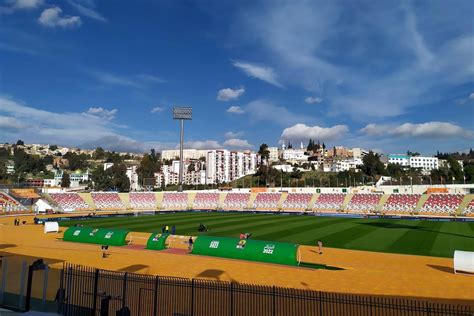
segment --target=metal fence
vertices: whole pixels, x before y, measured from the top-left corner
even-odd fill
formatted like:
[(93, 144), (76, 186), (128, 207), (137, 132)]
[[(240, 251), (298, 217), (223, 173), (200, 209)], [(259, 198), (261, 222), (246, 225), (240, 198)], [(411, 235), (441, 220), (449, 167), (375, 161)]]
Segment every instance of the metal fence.
[(87, 267), (68, 265), (64, 269), (63, 292), (59, 294), (60, 307), (64, 315), (154, 315), (184, 316), (189, 315), (220, 315), (224, 316), (273, 315), (405, 315), (474, 315), (474, 309), (468, 306), (443, 304), (411, 299), (329, 293), (314, 291), (248, 284), (243, 284), (209, 280), (154, 276), (102, 270)]

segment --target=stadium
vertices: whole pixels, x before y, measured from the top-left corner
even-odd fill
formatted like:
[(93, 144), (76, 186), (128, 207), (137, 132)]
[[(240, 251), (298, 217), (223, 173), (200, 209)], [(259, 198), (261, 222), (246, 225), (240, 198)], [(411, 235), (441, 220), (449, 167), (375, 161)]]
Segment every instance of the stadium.
[(474, 0), (391, 0), (260, 0), (244, 1), (194, 0), (151, 1), (47, 0), (0, 0), (0, 316), (362, 316), (474, 316), (474, 29), (473, 24)]
[[(79, 315), (91, 309), (101, 310), (102, 299), (93, 301), (84, 298), (85, 293), (100, 296), (103, 290), (113, 297), (106, 307), (115, 312), (125, 307), (133, 314), (152, 315), (154, 310), (160, 314), (265, 314), (323, 315), (327, 313), (346, 315), (361, 313), (422, 315), (428, 311), (434, 315), (469, 315), (472, 311), (473, 282), (469, 271), (454, 271), (453, 257), (454, 251), (473, 252), (474, 196), (466, 185), (451, 188), (455, 193), (404, 194), (362, 191), (367, 188), (350, 188), (349, 193), (343, 193), (341, 188), (265, 188), (179, 192), (131, 192), (49, 193), (40, 197), (59, 214), (47, 214), (25, 215), (24, 206), (11, 196), (2, 192), (2, 210), (10, 216), (2, 217), (2, 293), (4, 302), (22, 308), (31, 301), (34, 306), (55, 306), (60, 292), (66, 297), (60, 306), (66, 314)], [(27, 266), (33, 267), (36, 258), (41, 258), (50, 271), (37, 271), (29, 297), (25, 287)], [(242, 232), (252, 234), (247, 243), (248, 254), (236, 249)], [(273, 257), (258, 256), (260, 241), (275, 248)], [(45, 235), (46, 223), (59, 223), (60, 227)], [(223, 249), (215, 253), (208, 250), (212, 242), (222, 245)], [(196, 302), (189, 304), (186, 300), (189, 286), (193, 289), (191, 296)], [(222, 302), (209, 305), (205, 301), (218, 296)], [(188, 238), (194, 238), (194, 250), (188, 250)], [(317, 240), (325, 242), (321, 255), (317, 247)], [(166, 307), (159, 307), (153, 298), (167, 302)], [(157, 282), (166, 290), (160, 291), (152, 286)], [(237, 288), (228, 298), (229, 286)], [(18, 217), (21, 226), (11, 224)], [(107, 241), (107, 233), (117, 236)], [(25, 195), (29, 189), (18, 190)], [(91, 238), (96, 230), (98, 239)], [(140, 293), (149, 288), (150, 293)]]

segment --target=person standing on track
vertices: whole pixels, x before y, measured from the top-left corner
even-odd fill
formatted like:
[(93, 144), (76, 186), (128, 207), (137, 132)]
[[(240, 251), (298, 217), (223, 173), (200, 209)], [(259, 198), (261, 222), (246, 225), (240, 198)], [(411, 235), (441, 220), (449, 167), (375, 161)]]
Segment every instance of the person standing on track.
[(194, 242), (192, 237), (191, 235), (188, 241), (188, 250), (191, 251), (192, 251), (193, 247), (193, 242)]
[(322, 254), (323, 248), (323, 243), (320, 239), (319, 241), (318, 239), (317, 244), (319, 250), (319, 254)]

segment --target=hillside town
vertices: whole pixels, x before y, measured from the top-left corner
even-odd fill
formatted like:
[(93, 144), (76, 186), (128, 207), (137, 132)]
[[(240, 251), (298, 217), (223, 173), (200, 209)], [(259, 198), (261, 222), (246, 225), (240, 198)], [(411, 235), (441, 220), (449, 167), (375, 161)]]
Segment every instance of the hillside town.
[[(183, 154), (184, 167), (183, 184), (189, 188), (204, 189), (215, 187), (277, 186), (347, 186), (372, 182), (406, 183), (433, 184), (469, 183), (473, 182), (473, 152), (461, 154), (438, 154), (434, 156), (422, 156), (418, 153), (409, 151), (403, 154), (379, 154), (360, 148), (348, 148), (340, 146), (329, 146), (310, 139), (306, 146), (302, 143), (294, 147), (290, 142), (275, 148), (262, 144), (257, 152), (249, 150), (241, 151), (222, 149), (205, 150), (201, 149), (184, 149)], [(175, 189), (179, 182), (179, 150), (173, 149), (141, 154), (133, 153), (122, 153), (107, 151), (99, 147), (94, 150), (45, 144), (26, 144), (19, 140), (14, 144), (5, 143), (0, 145), (0, 180), (3, 185), (14, 185), (33, 188), (51, 188), (60, 187), (64, 189), (77, 190), (94, 189), (124, 191), (145, 191)]]

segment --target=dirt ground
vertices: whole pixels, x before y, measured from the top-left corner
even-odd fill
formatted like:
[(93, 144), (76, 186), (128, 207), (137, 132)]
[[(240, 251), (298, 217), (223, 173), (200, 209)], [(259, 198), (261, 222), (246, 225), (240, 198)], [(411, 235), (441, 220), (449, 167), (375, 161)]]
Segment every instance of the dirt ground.
[[(0, 218), (0, 256), (10, 257), (8, 288), (17, 289), (18, 280), (14, 280), (14, 276), (20, 276), (20, 260), (31, 262), (36, 258), (43, 258), (54, 268), (60, 269), (65, 262), (112, 270), (167, 276), (194, 278), (203, 278), (325, 291), (332, 292), (367, 294), (386, 296), (400, 296), (474, 305), (474, 276), (454, 274), (452, 267), (453, 259), (325, 248), (322, 255), (318, 254), (315, 247), (300, 246), (302, 261), (327, 265), (344, 269), (336, 270), (312, 269), (191, 255), (178, 251), (153, 251), (141, 249), (149, 234), (131, 232), (133, 247), (110, 247), (109, 257), (104, 259), (99, 245), (78, 244), (61, 241), (62, 233), (43, 234), (43, 225), (32, 225), (32, 217), (28, 217), (28, 224), (20, 226), (13, 226), (13, 218)], [(173, 237), (171, 247), (185, 249), (187, 237)], [(48, 298), (58, 288), (59, 280), (50, 284)]]

